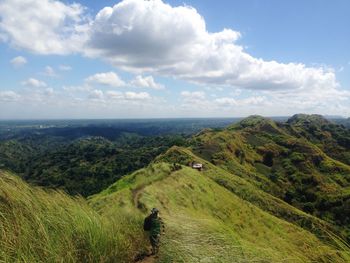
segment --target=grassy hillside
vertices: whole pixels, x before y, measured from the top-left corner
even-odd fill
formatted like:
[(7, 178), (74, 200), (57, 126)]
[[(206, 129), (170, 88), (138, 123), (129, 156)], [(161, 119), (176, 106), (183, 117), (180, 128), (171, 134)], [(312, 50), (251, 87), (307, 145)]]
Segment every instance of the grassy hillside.
[[(250, 117), (221, 131), (207, 130), (195, 136), (192, 142), (192, 150), (204, 159), (228, 171), (237, 175), (266, 192), (271, 194), (308, 213), (324, 219), (342, 228), (343, 235), (349, 237), (350, 221), (350, 167), (346, 162), (342, 162), (343, 158), (350, 150), (350, 146), (346, 142), (350, 131), (330, 123), (319, 116), (297, 115), (292, 118), (286, 123), (277, 123), (269, 119), (257, 116)], [(317, 128), (311, 134), (309, 127), (317, 127), (320, 134), (318, 141), (315, 136)], [(326, 154), (333, 146), (332, 154)], [(323, 139), (323, 135), (328, 137), (327, 141)], [(337, 132), (339, 128), (343, 133)], [(331, 128), (332, 132), (326, 131)]]
[[(154, 262), (182, 262), (186, 263), (203, 262), (328, 262), (342, 263), (350, 262), (350, 248), (344, 240), (349, 239), (350, 191), (350, 166), (341, 160), (343, 155), (329, 155), (322, 140), (318, 140), (305, 127), (304, 118), (308, 119), (307, 123), (316, 122), (323, 132), (327, 121), (319, 120), (319, 116), (303, 116), (294, 117), (286, 123), (279, 123), (257, 116), (253, 116), (222, 130), (205, 130), (193, 137), (188, 148), (174, 146), (146, 167), (123, 177), (103, 191), (88, 198), (72, 197), (60, 191), (49, 191), (30, 186), (14, 175), (7, 172), (0, 172), (0, 262), (134, 262), (148, 252), (148, 239), (142, 228), (144, 218), (153, 206), (159, 208), (167, 229), (162, 237), (160, 255)], [(327, 136), (332, 140), (335, 148), (349, 150), (338, 141), (344, 141), (347, 135), (329, 132)], [(205, 166), (202, 171), (193, 170), (189, 165), (193, 162), (200, 162)], [(80, 155), (90, 152), (83, 150)]]
[(0, 171), (0, 262), (132, 262), (133, 252), (143, 246), (144, 242), (138, 239), (143, 234), (139, 228), (139, 222), (137, 217), (120, 211), (111, 218), (102, 217), (91, 208), (83, 198), (72, 198), (61, 192), (55, 191), (45, 191), (39, 188), (31, 187), (12, 174)]
[[(136, 257), (146, 252), (147, 239), (142, 230), (142, 220), (152, 206), (159, 207), (166, 226), (166, 232), (163, 238), (158, 262), (233, 262), (336, 262), (348, 262), (350, 251), (340, 243), (319, 238), (310, 232), (296, 225), (283, 220), (260, 208), (252, 202), (246, 201), (214, 180), (216, 178), (225, 178), (225, 172), (220, 169), (210, 169), (200, 172), (184, 166), (175, 172), (172, 165), (161, 160), (172, 156), (173, 149), (159, 158), (156, 163), (123, 178), (99, 194), (91, 197), (87, 203), (84, 199), (69, 197), (63, 193), (54, 191), (47, 191), (29, 186), (13, 175), (2, 172), (0, 182), (1, 186), (0, 204), (1, 218), (0, 229), (1, 233), (0, 260), (7, 262), (17, 261), (30, 262), (133, 262)], [(292, 215), (302, 213), (287, 205), (284, 209)], [(184, 159), (187, 150), (179, 148)], [(242, 191), (252, 186), (247, 185)]]
[[(145, 215), (150, 208), (155, 206), (159, 208), (166, 225), (166, 232), (163, 238), (160, 254), (158, 262), (212, 262), (347, 262), (350, 258), (349, 250), (345, 248), (334, 248), (335, 242), (331, 243), (318, 238), (313, 234), (296, 225), (278, 218), (267, 212), (250, 202), (244, 200), (240, 197), (214, 181), (211, 177), (221, 176), (215, 171), (209, 169), (202, 173), (184, 166), (179, 170), (174, 170), (171, 164), (162, 162), (161, 159), (170, 157), (168, 153), (156, 163), (131, 175), (125, 177), (101, 193), (91, 198), (89, 202), (96, 209), (106, 217), (113, 218), (121, 209), (132, 212), (136, 215)], [(290, 206), (291, 214), (304, 213), (295, 211)]]

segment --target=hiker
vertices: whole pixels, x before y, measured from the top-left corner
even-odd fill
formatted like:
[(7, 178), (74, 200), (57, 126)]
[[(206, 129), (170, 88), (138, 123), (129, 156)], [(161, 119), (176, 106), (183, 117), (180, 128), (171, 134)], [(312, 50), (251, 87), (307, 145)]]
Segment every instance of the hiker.
[(157, 208), (153, 208), (150, 215), (145, 218), (144, 223), (144, 230), (149, 232), (149, 237), (152, 248), (152, 255), (154, 255), (158, 253), (160, 240), (160, 236), (162, 231), (164, 232), (164, 225), (161, 218), (159, 216), (159, 211)]

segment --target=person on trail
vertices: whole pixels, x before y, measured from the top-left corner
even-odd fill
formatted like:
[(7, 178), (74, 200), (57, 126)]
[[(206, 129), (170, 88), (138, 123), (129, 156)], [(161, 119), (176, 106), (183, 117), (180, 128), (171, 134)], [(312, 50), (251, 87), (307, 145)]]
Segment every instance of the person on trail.
[(161, 232), (164, 232), (164, 225), (162, 220), (159, 216), (159, 211), (157, 208), (153, 208), (150, 215), (145, 218), (144, 223), (144, 230), (149, 232), (149, 237), (152, 248), (152, 255), (153, 255), (157, 254), (159, 249), (160, 239)]

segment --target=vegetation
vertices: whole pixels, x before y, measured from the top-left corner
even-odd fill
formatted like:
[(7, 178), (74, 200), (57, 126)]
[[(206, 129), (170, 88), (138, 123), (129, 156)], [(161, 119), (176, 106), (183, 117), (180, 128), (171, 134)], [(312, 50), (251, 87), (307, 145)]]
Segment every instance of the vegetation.
[[(301, 262), (330, 262), (343, 263), (350, 261), (349, 233), (350, 197), (350, 167), (343, 159), (349, 148), (347, 144), (348, 130), (325, 120), (319, 116), (298, 115), (281, 124), (258, 116), (253, 116), (224, 129), (206, 129), (186, 141), (183, 136), (162, 136), (154, 137), (126, 134), (115, 140), (95, 136), (64, 141), (64, 145), (55, 140), (60, 146), (56, 149), (36, 157), (38, 166), (31, 166), (34, 171), (50, 171), (45, 179), (47, 185), (63, 178), (65, 187), (70, 184), (69, 176), (83, 174), (76, 182), (88, 180), (84, 185), (98, 186), (94, 191), (108, 181), (103, 169), (110, 168), (119, 163), (121, 144), (125, 151), (124, 163), (111, 172), (112, 178), (128, 163), (127, 158), (139, 160), (149, 153), (150, 158), (142, 165), (147, 166), (122, 177), (102, 191), (86, 198), (69, 196), (62, 191), (46, 190), (28, 185), (12, 174), (3, 171), (0, 176), (0, 261), (11, 262), (133, 262), (147, 253), (147, 238), (142, 229), (143, 219), (152, 207), (158, 207), (165, 222), (166, 231), (162, 238), (160, 253), (156, 262)], [(96, 174), (90, 177), (86, 171), (76, 173), (72, 170), (66, 171), (64, 167), (82, 167), (83, 163)], [(204, 167), (201, 172), (190, 167), (193, 162), (203, 163)], [(8, 151), (2, 154), (11, 157), (11, 151), (16, 152), (13, 146), (8, 146)], [(45, 146), (33, 143), (33, 149), (49, 149)], [(26, 154), (28, 143), (24, 143), (19, 149)]]
[(133, 251), (143, 247), (144, 243), (138, 241), (143, 235), (139, 226), (140, 219), (121, 210), (112, 218), (106, 219), (94, 211), (83, 198), (72, 198), (59, 191), (45, 191), (39, 188), (32, 188), (12, 174), (1, 172), (0, 179), (0, 262), (114, 262), (118, 259), (123, 259), (117, 262), (132, 262)]
[(86, 196), (97, 193), (107, 187), (125, 174), (132, 172), (147, 165), (158, 155), (166, 150), (173, 145), (185, 145), (185, 138), (180, 135), (175, 135), (155, 136), (145, 137), (133, 134), (122, 134), (117, 140), (111, 141), (102, 137), (88, 137), (77, 139), (70, 141), (66, 138), (46, 136), (26, 136), (22, 139), (13, 139), (0, 142), (0, 165), (17, 173), (28, 182), (38, 185), (57, 189), (61, 189), (73, 195), (78, 194)]
[[(122, 240), (126, 243), (113, 243), (115, 251), (113, 255), (114, 262), (132, 262), (135, 256), (145, 254), (146, 248), (142, 245), (147, 241), (140, 231), (142, 227), (142, 219), (151, 207), (155, 206), (159, 208), (166, 225), (166, 232), (162, 239), (159, 262), (171, 262), (175, 259), (179, 262), (196, 262), (200, 260), (220, 262), (244, 262), (254, 260), (260, 262), (333, 262), (347, 262), (350, 253), (346, 247), (323, 241), (307, 231), (295, 225), (277, 218), (257, 207), (253, 204), (243, 200), (211, 179), (206, 175), (221, 176), (210, 169), (206, 170), (205, 174), (184, 166), (174, 172), (172, 164), (163, 163), (159, 158), (157, 163), (123, 178), (99, 194), (89, 198), (90, 205), (99, 213), (99, 217), (108, 222), (120, 222), (110, 230), (116, 240)], [(126, 225), (125, 215), (132, 215), (134, 220)], [(84, 262), (94, 262), (98, 257), (84, 258)], [(133, 247), (125, 246), (127, 242), (132, 242)], [(95, 236), (100, 233), (91, 233), (94, 241)], [(163, 158), (170, 158), (171, 151)], [(126, 233), (123, 237), (120, 231)]]
[[(192, 139), (193, 151), (210, 162), (230, 172), (238, 175), (262, 190), (275, 196), (304, 211), (327, 221), (340, 227), (344, 237), (349, 238), (350, 223), (349, 225), (350, 198), (348, 190), (350, 186), (350, 166), (342, 160), (350, 151), (350, 145), (345, 143), (350, 137), (350, 131), (340, 126), (336, 125), (317, 115), (295, 115), (285, 123), (277, 123), (269, 119), (257, 116), (250, 117), (219, 132), (209, 130), (199, 134)], [(328, 153), (332, 149), (332, 154)]]

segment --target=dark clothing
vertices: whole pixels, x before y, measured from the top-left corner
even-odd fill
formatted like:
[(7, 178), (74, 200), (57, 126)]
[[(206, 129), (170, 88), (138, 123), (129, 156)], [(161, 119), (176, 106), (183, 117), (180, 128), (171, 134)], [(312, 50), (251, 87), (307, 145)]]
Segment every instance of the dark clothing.
[(152, 254), (156, 254), (158, 252), (160, 241), (160, 236), (163, 229), (164, 231), (164, 225), (161, 218), (156, 214), (152, 214), (149, 216), (150, 222), (149, 237), (152, 248)]
[(160, 217), (158, 217), (152, 216), (151, 219), (151, 224), (150, 235), (153, 236), (160, 235), (161, 233), (162, 221)]
[(152, 248), (152, 252), (155, 254), (158, 250), (160, 241), (160, 235), (155, 235), (157, 236), (151, 235), (149, 236), (151, 237), (149, 237)]

